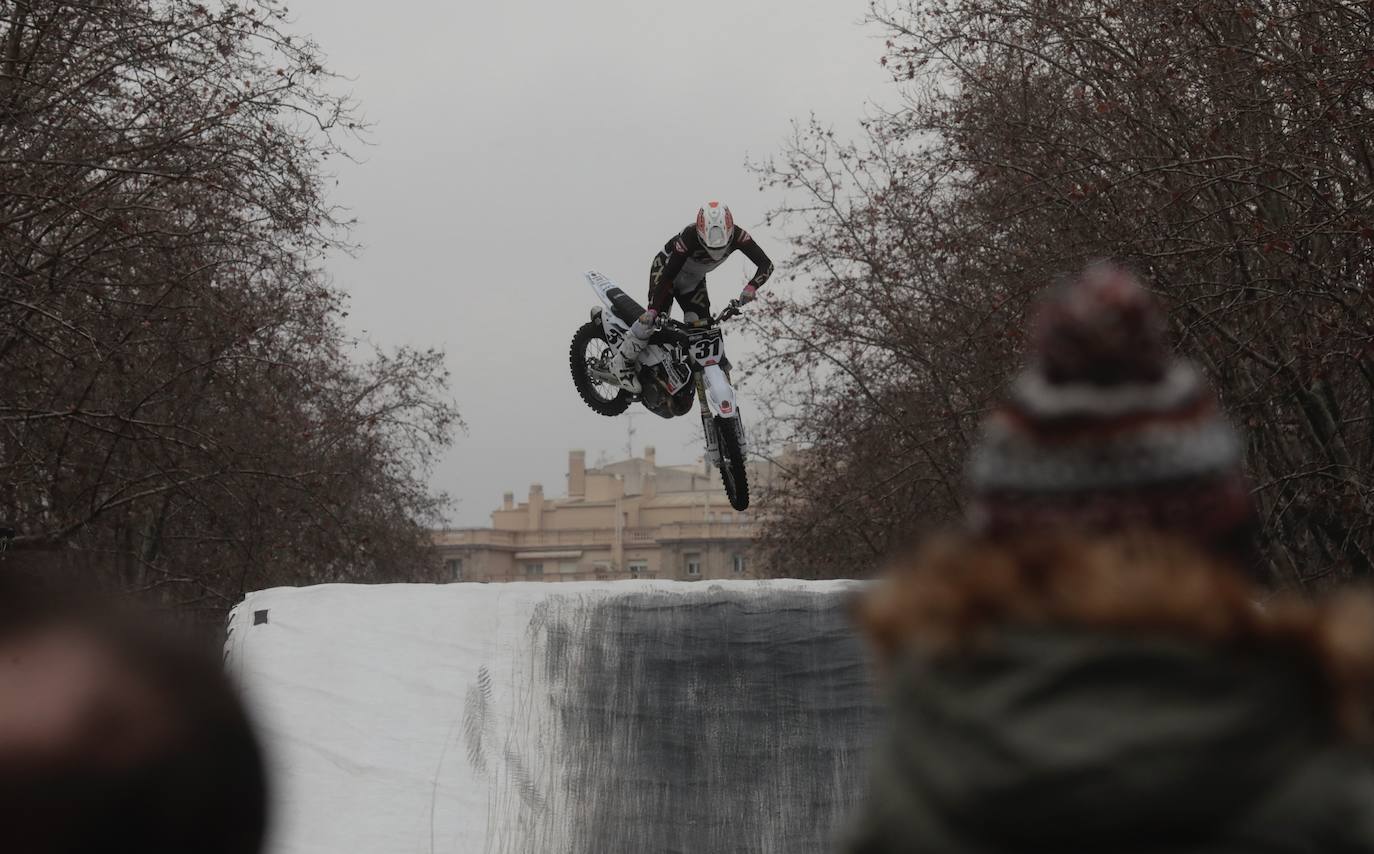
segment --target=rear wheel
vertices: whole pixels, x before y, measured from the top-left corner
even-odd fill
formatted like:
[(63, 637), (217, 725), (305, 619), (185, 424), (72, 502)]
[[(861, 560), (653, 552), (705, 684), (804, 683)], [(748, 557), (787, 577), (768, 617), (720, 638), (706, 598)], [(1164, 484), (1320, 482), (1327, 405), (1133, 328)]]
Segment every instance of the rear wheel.
[(738, 418), (727, 418), (715, 417), (714, 421), (717, 433), (719, 456), (719, 468), (727, 497), (732, 507), (738, 511), (745, 511), (749, 505), (749, 491), (741, 431), (742, 426)]
[(623, 413), (632, 403), (631, 396), (624, 389), (593, 374), (593, 369), (609, 371), (613, 352), (600, 323), (592, 319), (579, 328), (573, 337), (570, 348), (570, 369), (574, 384), (581, 398), (591, 409), (604, 416), (613, 417)]

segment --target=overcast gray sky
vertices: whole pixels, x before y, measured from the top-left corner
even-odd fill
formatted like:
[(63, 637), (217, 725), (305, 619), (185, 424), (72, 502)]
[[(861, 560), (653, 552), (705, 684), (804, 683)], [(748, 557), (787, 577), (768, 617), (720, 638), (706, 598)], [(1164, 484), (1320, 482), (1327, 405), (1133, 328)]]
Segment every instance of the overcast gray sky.
[[(448, 354), (454, 396), (469, 428), (434, 474), (434, 485), (457, 499), (451, 523), (483, 526), (507, 489), (523, 497), (531, 482), (542, 482), (548, 495), (563, 495), (567, 449), (584, 448), (590, 462), (624, 456), (626, 419), (605, 419), (581, 404), (567, 375), (568, 340), (595, 301), (581, 271), (598, 268), (642, 302), (651, 257), (708, 199), (721, 198), (773, 257), (782, 288), (791, 253), (781, 233), (762, 226), (764, 215), (780, 199), (762, 192), (744, 163), (779, 151), (794, 121), (813, 113), (845, 134), (852, 133), (869, 100), (883, 100), (887, 84), (874, 31), (860, 26), (865, 0), (700, 0), (672, 3), (627, 0), (444, 2), (437, 0), (299, 0), (291, 5), (297, 29), (320, 42), (334, 70), (353, 78), (352, 90), (375, 128), (361, 165), (342, 166), (335, 198), (358, 217), (359, 256), (332, 258), (329, 272), (352, 297), (351, 321), (359, 334), (381, 345), (441, 346)], [(634, 451), (655, 444), (661, 463), (691, 462), (701, 454), (700, 422), (694, 416), (664, 422), (636, 405)], [(718, 306), (736, 295), (753, 268), (737, 256), (708, 279)], [(751, 344), (736, 334), (728, 344), (738, 363)]]

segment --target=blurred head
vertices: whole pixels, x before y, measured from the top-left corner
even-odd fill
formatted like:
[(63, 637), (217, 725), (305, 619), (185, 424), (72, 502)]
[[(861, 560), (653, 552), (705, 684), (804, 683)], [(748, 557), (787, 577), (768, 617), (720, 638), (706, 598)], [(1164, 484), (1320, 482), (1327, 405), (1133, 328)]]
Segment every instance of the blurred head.
[(143, 852), (217, 852), (243, 854), (260, 851), (266, 823), (266, 792), (261, 752), (242, 708), (214, 653), (132, 615), (116, 615), (42, 596), (27, 594), (8, 599), (0, 614), (0, 826), (5, 827), (6, 850), (21, 854), (75, 854), (118, 849)]
[(996, 538), (1052, 532), (1095, 534), (1142, 528), (1185, 538), (1251, 569), (1254, 516), (1242, 467), (1242, 441), (1219, 413), (1214, 394), (1193, 365), (1172, 355), (1166, 340), (1164, 314), (1130, 271), (1101, 262), (1051, 293), (1034, 320), (1032, 361), (1014, 382), (1007, 398), (989, 417), (970, 463), (969, 525), (974, 532)]

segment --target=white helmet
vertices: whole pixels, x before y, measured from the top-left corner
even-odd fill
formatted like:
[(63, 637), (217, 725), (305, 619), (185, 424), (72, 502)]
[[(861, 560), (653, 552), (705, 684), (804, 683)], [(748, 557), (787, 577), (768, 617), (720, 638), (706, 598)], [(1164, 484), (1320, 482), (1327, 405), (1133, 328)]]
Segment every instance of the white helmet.
[(696, 222), (696, 231), (702, 245), (713, 259), (719, 260), (725, 255), (734, 236), (735, 228), (733, 218), (729, 208), (717, 201), (711, 201), (699, 210)]

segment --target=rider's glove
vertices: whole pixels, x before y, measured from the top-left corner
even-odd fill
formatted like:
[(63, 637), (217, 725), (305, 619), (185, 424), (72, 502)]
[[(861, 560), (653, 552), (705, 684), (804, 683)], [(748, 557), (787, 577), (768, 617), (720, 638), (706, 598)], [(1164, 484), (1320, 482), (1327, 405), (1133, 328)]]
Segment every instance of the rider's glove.
[(739, 300), (742, 304), (751, 302), (756, 298), (757, 286), (753, 284), (747, 284), (744, 288), (740, 295)]

